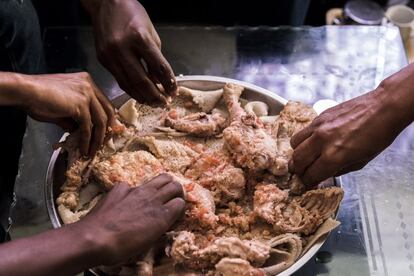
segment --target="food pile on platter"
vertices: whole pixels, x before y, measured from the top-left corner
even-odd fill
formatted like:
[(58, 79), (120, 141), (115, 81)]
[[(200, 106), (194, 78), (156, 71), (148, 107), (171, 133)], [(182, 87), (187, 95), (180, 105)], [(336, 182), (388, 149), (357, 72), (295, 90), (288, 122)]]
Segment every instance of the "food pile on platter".
[(83, 218), (114, 185), (123, 182), (135, 187), (161, 173), (167, 172), (183, 185), (187, 204), (185, 214), (165, 238), (140, 258), (124, 266), (101, 269), (110, 274), (152, 275), (183, 275), (187, 273), (214, 275), (254, 275), (277, 274), (290, 266), (297, 260), (321, 237), (339, 224), (333, 217), (343, 197), (343, 189), (334, 186), (307, 190), (297, 175), (289, 173), (288, 164), (293, 152), (289, 142), (292, 136), (312, 122), (316, 115), (315, 111), (310, 107), (298, 102), (288, 102), (279, 114), (268, 114), (269, 107), (265, 102), (243, 100), (243, 86), (229, 83), (219, 90), (201, 91), (184, 87), (179, 87), (179, 94), (167, 107), (143, 105), (130, 98), (117, 112), (119, 124), (111, 129), (104, 146), (93, 159), (81, 159), (76, 148), (76, 134), (70, 135), (62, 145), (68, 153), (68, 166), (65, 183), (57, 200), (59, 215), (64, 223), (71, 223)]

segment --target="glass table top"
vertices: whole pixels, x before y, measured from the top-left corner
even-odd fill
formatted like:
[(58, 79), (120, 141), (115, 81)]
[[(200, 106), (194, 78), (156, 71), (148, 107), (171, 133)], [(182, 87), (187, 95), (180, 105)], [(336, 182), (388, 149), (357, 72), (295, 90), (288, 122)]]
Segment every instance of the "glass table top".
[[(302, 101), (311, 105), (321, 99), (331, 99), (341, 102), (374, 89), (382, 79), (405, 66), (407, 61), (398, 29), (393, 27), (328, 26), (315, 28), (305, 27), (301, 28), (241, 27), (233, 28), (209, 27), (157, 26), (163, 45), (163, 52), (177, 75), (209, 75), (229, 77), (249, 82), (267, 89), (287, 99)], [(332, 232), (329, 238), (318, 254), (294, 275), (414, 275), (414, 211), (411, 203), (414, 199), (414, 127), (408, 127), (390, 147), (362, 170), (342, 177), (345, 195), (337, 218), (343, 223)], [(37, 232), (50, 227), (44, 205), (43, 187), (46, 169), (52, 151), (51, 146), (62, 133), (53, 126), (29, 121), (16, 189), (18, 196), (18, 205), (14, 213), (15, 224), (13, 230), (15, 237)], [(96, 60), (93, 40), (92, 29), (85, 27), (47, 29), (44, 39), (47, 60), (52, 72), (72, 72), (86, 70), (90, 72), (97, 83), (110, 98), (122, 93), (112, 77)]]

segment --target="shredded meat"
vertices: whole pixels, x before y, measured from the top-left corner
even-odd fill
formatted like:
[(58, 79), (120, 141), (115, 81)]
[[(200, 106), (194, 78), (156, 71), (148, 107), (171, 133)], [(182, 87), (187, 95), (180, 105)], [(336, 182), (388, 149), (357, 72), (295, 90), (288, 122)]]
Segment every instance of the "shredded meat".
[[(271, 130), (272, 136), (276, 141), (277, 147), (276, 163), (272, 172), (276, 175), (288, 175), (288, 161), (292, 158), (293, 150), (290, 144), (290, 140), (293, 135), (310, 124), (317, 115), (315, 111), (310, 107), (301, 103), (289, 101), (279, 115)], [(305, 187), (298, 177), (290, 177), (289, 186), (291, 187), (292, 193), (297, 195), (303, 193), (305, 189)]]
[(156, 139), (151, 136), (145, 136), (143, 137), (136, 137), (126, 146), (126, 150), (139, 148), (143, 146), (147, 147), (148, 151), (151, 152), (168, 171), (176, 173), (183, 173), (193, 161), (200, 154), (190, 147), (179, 142), (172, 140), (166, 140)]
[(230, 126), (223, 131), (223, 137), (229, 150), (233, 155), (235, 162), (242, 167), (253, 171), (257, 171), (269, 169), (273, 172), (273, 167), (275, 163), (276, 153), (276, 142), (264, 127), (263, 123), (252, 113), (246, 113), (240, 105), (239, 99), (244, 87), (232, 84), (225, 84), (223, 96), (230, 114)]
[(254, 266), (259, 267), (263, 265), (270, 255), (270, 246), (262, 242), (254, 240), (241, 240), (236, 237), (224, 237), (218, 238), (206, 245), (198, 244), (196, 236), (192, 232), (182, 231), (178, 235), (174, 240), (170, 254), (176, 263), (180, 263), (194, 269), (210, 268), (220, 261), (223, 257), (240, 258), (248, 261)]
[(92, 173), (95, 179), (108, 190), (112, 188), (115, 183), (121, 182), (126, 183), (132, 187), (135, 187), (144, 181), (150, 179), (164, 171), (162, 164), (150, 153), (146, 151), (137, 151), (133, 152), (119, 152), (104, 160), (96, 164), (92, 171)]
[(302, 233), (306, 235), (313, 233), (322, 222), (327, 218), (332, 215), (337, 208), (343, 196), (343, 189), (335, 187), (310, 191), (302, 195), (290, 200), (287, 192), (281, 190), (274, 184), (264, 184), (257, 185), (254, 195), (254, 211), (257, 217), (264, 219), (268, 223), (272, 224), (275, 230), (281, 233)]
[(230, 200), (239, 199), (244, 195), (245, 184), (245, 180), (243, 172), (240, 168), (236, 168), (231, 164), (226, 156), (218, 152), (211, 153), (203, 153), (189, 168), (186, 172), (185, 175), (211, 191), (213, 194), (216, 204), (224, 203)]
[(182, 132), (188, 133), (200, 137), (206, 137), (215, 135), (221, 132), (224, 126), (226, 119), (219, 114), (207, 114), (203, 112), (195, 113), (187, 115), (183, 117), (177, 117), (175, 110), (168, 112), (165, 121), (165, 125), (172, 128)]
[(195, 183), (190, 183), (192, 184), (185, 185), (186, 197), (186, 201), (190, 203), (190, 205), (186, 212), (186, 217), (190, 225), (201, 226), (199, 227), (214, 228), (219, 218), (215, 214), (215, 208), (214, 199), (210, 191)]

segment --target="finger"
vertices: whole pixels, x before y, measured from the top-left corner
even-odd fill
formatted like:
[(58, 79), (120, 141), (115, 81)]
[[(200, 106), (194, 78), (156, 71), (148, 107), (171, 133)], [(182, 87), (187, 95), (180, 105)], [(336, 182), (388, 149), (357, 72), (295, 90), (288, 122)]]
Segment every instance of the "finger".
[(142, 186), (152, 187), (156, 189), (160, 189), (167, 184), (173, 181), (173, 180), (172, 176), (166, 173), (162, 173), (148, 181), (144, 183), (143, 184)]
[(326, 179), (335, 175), (337, 171), (337, 169), (331, 164), (327, 164), (327, 163), (323, 161), (321, 157), (319, 157), (316, 161), (311, 164), (305, 171), (303, 175), (300, 176), (302, 180), (306, 186), (314, 186), (318, 184), (322, 181)]
[(105, 67), (109, 70), (116, 80), (120, 88), (130, 95), (139, 102), (143, 103), (145, 101), (144, 97), (141, 96), (139, 92), (134, 94), (129, 91), (133, 91), (128, 80), (127, 73), (124, 69), (122, 65), (118, 61), (121, 59), (113, 59), (109, 60), (106, 58), (101, 58), (100, 61)]
[(114, 197), (116, 196), (117, 199), (121, 199), (125, 197), (132, 189), (127, 183), (123, 182), (118, 182), (120, 183), (114, 183), (114, 185), (112, 189), (108, 194), (112, 194), (113, 198)]
[(159, 198), (162, 203), (165, 203), (177, 197), (183, 198), (184, 196), (184, 192), (181, 184), (175, 181), (173, 181), (168, 183), (158, 190), (157, 197), (158, 198)]
[(139, 95), (148, 103), (159, 101), (163, 101), (161, 93), (153, 82), (149, 78), (140, 61), (139, 58), (132, 54), (130, 55), (127, 53), (122, 53), (121, 60), (121, 67), (122, 67), (128, 83), (127, 87), (125, 87), (127, 93), (138, 100)]
[(108, 124), (108, 118), (105, 111), (100, 103), (96, 97), (93, 97), (91, 101), (91, 114), (93, 125), (93, 133), (90, 147), (89, 154), (90, 156), (94, 156), (99, 148), (103, 143), (105, 136), (106, 131)]
[(184, 199), (180, 198), (175, 198), (165, 203), (167, 204), (164, 204), (166, 214), (166, 218), (168, 221), (169, 228), (173, 225), (175, 221), (179, 219), (183, 214), (185, 209), (185, 203)]
[(151, 72), (162, 85), (166, 93), (171, 96), (175, 96), (178, 91), (176, 82), (175, 75), (169, 63), (162, 54), (160, 49), (153, 43), (144, 49), (143, 49), (137, 45), (135, 49), (136, 53), (144, 59), (148, 66)]
[(305, 140), (297, 146), (293, 153), (292, 158), (292, 164), (288, 164), (294, 168), (288, 168), (294, 171), (293, 172), (297, 174), (302, 175), (307, 167), (311, 165), (320, 155), (321, 145), (316, 141), (314, 136), (311, 136)]
[(83, 107), (81, 109), (80, 107), (80, 112), (75, 119), (78, 123), (79, 125), (80, 137), (80, 147), (81, 153), (85, 156), (87, 156), (89, 152), (90, 141), (91, 139), (92, 124), (90, 112), (89, 108)]
[(58, 118), (60, 119), (52, 120), (51, 119), (51, 123), (54, 123), (61, 127), (63, 130), (71, 133), (76, 130), (77, 126), (76, 122), (72, 119), (66, 118)]
[(298, 145), (311, 136), (313, 132), (313, 128), (312, 125), (309, 125), (309, 126), (305, 128), (291, 137), (290, 143), (293, 149), (295, 149)]
[[(127, 196), (132, 189), (131, 188), (128, 184), (121, 182), (119, 183), (115, 183), (113, 188), (101, 199), (103, 200), (99, 200), (96, 206), (92, 209), (91, 213), (94, 212), (100, 208), (106, 201), (118, 203), (119, 202)], [(112, 204), (111, 207), (112, 209)]]
[(113, 106), (109, 99), (104, 94), (95, 84), (95, 95), (105, 112), (108, 119), (108, 123), (107, 126), (111, 126), (115, 124), (115, 119), (116, 121), (115, 115), (115, 111)]

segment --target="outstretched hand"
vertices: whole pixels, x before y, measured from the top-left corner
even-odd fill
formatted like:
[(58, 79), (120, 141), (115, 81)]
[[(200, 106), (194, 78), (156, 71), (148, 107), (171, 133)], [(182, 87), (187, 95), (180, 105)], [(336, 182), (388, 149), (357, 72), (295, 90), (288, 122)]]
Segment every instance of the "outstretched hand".
[(345, 102), (327, 110), (320, 115), (307, 127), (292, 137), (291, 142), (294, 151), (290, 166), (290, 170), (299, 175), (306, 185), (313, 186), (330, 177), (340, 175), (363, 168), (366, 164), (392, 143), (396, 136), (412, 121), (410, 102), (414, 99), (410, 94), (411, 88), (408, 82), (404, 82), (404, 78), (411, 76), (403, 71), (384, 82), (376, 89), (368, 93)]

